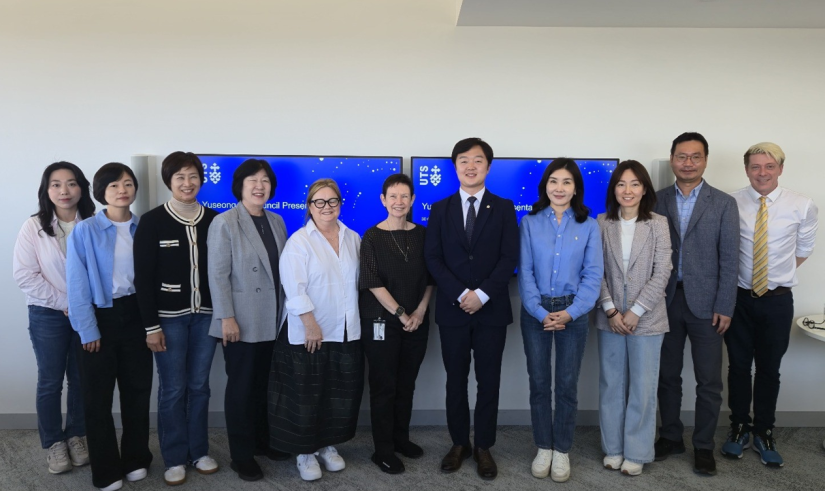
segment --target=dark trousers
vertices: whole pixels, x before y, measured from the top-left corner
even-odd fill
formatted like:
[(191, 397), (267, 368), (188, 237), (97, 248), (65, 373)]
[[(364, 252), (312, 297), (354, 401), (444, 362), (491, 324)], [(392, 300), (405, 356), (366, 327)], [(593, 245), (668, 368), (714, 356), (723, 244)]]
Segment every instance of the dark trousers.
[(477, 385), (477, 393), (474, 417), (474, 445), (487, 450), (495, 444), (500, 385), (501, 365), (507, 330), (506, 326), (486, 326), (473, 322), (464, 326), (439, 326), (443, 362), (447, 373), (446, 402), (448, 428), (454, 445), (470, 445), (470, 420), (468, 396), (468, 379), (472, 355), (474, 362)]
[[(788, 347), (793, 317), (793, 296), (791, 292), (771, 297), (753, 298), (747, 290), (739, 289), (732, 325), (724, 336), (729, 359), (728, 381), (730, 417), (732, 424), (744, 424), (746, 429), (751, 429), (750, 407), (753, 400), (753, 430), (759, 434), (774, 428), (775, 414), (780, 385), (780, 370), (781, 361)], [(755, 361), (756, 370), (752, 385), (751, 368)]]
[(717, 333), (711, 319), (702, 319), (693, 315), (689, 309), (682, 289), (678, 289), (668, 309), (670, 332), (665, 334), (662, 346), (658, 391), (658, 400), (662, 425), (659, 431), (660, 437), (675, 441), (681, 441), (684, 429), (680, 416), (682, 399), (682, 374), (685, 340), (689, 338), (696, 382), (695, 425), (692, 441), (694, 448), (713, 450), (714, 446), (714, 435), (717, 426), (722, 399), (721, 395), (723, 387), (721, 370), (723, 337)]
[[(85, 410), (86, 432), (94, 487), (105, 487), (123, 478), (125, 474), (141, 468), (148, 468), (153, 457), (149, 449), (149, 415), (153, 365), (152, 354), (146, 344), (146, 334), (142, 325), (135, 295), (114, 299), (112, 308), (97, 308), (95, 312), (101, 336), (99, 352), (88, 352), (79, 347), (78, 358)], [(115, 382), (119, 389), (122, 425), (123, 429), (119, 450), (112, 411)]]
[(429, 328), (427, 318), (416, 331), (407, 332), (402, 329), (402, 324), (396, 318), (386, 319), (385, 340), (374, 340), (372, 319), (361, 319), (362, 331), (361, 340), (369, 366), (370, 404), (372, 432), (376, 453), (393, 453), (395, 445), (409, 441), (409, 428), (416, 380), (426, 352)]
[(265, 452), (269, 447), (269, 433), (267, 400), (268, 382), (275, 340), (255, 343), (236, 342), (227, 344), (223, 349), (227, 379), (224, 402), (226, 425), (230, 450), (230, 456), (233, 461), (251, 460), (256, 453)]

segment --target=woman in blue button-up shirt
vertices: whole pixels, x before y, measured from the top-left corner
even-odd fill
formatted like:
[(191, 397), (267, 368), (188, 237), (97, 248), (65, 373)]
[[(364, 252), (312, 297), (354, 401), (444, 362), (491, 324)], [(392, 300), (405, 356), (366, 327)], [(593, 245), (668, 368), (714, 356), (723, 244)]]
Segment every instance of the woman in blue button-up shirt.
[[(566, 482), (571, 474), (568, 453), (571, 449), (577, 409), (577, 383), (588, 332), (588, 314), (597, 301), (603, 273), (603, 258), (599, 227), (583, 203), (584, 188), (581, 175), (575, 160), (560, 157), (547, 166), (538, 187), (539, 198), (529, 215), (523, 218), (520, 225), (520, 260), (518, 280), (522, 306), (520, 319), (530, 384), (530, 401), (534, 439), (539, 451), (532, 464), (532, 472), (535, 477), (543, 478), (550, 474), (555, 482)], [(552, 374), (555, 369), (555, 416), (552, 407)], [(554, 341), (556, 345), (555, 367), (551, 366), (551, 353)]]
[[(69, 316), (73, 329), (79, 333), (82, 347), (78, 361), (81, 377), (93, 484), (103, 490), (121, 489), (124, 474), (129, 482), (145, 478), (152, 456), (148, 446), (150, 393), (152, 385), (152, 354), (146, 344), (146, 334), (141, 321), (134, 285), (133, 239), (139, 218), (130, 211), (139, 184), (131, 169), (120, 163), (109, 163), (99, 169), (93, 180), (93, 194), (96, 200), (107, 206), (105, 210), (77, 224), (68, 239), (67, 256), (67, 276)], [(122, 444), (119, 448), (112, 415), (112, 406), (115, 382), (119, 388), (123, 429)]]

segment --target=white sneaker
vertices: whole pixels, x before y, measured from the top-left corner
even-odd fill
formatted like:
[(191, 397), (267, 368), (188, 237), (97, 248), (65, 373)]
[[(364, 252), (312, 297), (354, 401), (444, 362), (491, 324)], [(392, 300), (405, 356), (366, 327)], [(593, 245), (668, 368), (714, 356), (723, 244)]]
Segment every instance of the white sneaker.
[(89, 455), (85, 436), (81, 437), (74, 436), (68, 439), (67, 443), (69, 456), (73, 466), (82, 466), (89, 463)]
[(531, 470), (533, 477), (544, 479), (548, 476), (553, 456), (553, 449), (543, 449), (539, 448), (537, 454), (532, 463)]
[(126, 474), (126, 481), (132, 482), (139, 481), (147, 477), (148, 471), (146, 468), (140, 468)]
[(328, 446), (315, 453), (328, 471), (333, 472), (344, 470), (345, 464), (344, 460), (333, 446)]
[(306, 481), (312, 481), (322, 478), (322, 473), (320, 467), (316, 458), (315, 454), (299, 454), (297, 457), (297, 465), (301, 478)]
[(551, 479), (555, 482), (566, 482), (570, 477), (570, 466), (568, 453), (554, 452), (551, 469)]
[(121, 489), (123, 484), (122, 480), (118, 480), (109, 485), (105, 487), (99, 488), (100, 491), (115, 491)]
[(47, 461), (49, 468), (49, 473), (54, 474), (59, 474), (72, 470), (72, 464), (69, 457), (67, 444), (64, 440), (53, 444), (48, 450)]
[(164, 480), (167, 485), (173, 486), (183, 484), (186, 480), (186, 469), (184, 465), (177, 465), (169, 468), (165, 470), (164, 475)]
[(194, 460), (192, 464), (200, 474), (208, 475), (217, 472), (219, 467), (217, 462), (212, 458), (207, 455), (195, 460)]
[(622, 474), (630, 476), (637, 476), (642, 474), (643, 464), (636, 463), (626, 460), (621, 464), (621, 470)]
[(624, 460), (622, 455), (617, 455), (615, 456), (605, 456), (603, 460), (603, 464), (606, 469), (613, 470), (619, 470)]

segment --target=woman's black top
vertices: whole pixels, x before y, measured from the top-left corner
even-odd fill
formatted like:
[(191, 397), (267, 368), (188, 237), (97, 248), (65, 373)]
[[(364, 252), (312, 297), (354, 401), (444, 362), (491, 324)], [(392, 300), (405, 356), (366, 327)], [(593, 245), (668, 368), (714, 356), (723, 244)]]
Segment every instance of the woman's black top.
[(276, 286), (280, 284), (279, 265), (279, 255), (276, 241), (267, 218), (266, 213), (262, 216), (258, 216), (250, 215), (256, 228), (260, 235), (263, 243), (268, 255), (273, 276), (274, 283)]
[(396, 301), (405, 309), (408, 314), (413, 312), (418, 306), (428, 285), (432, 285), (434, 281), (429, 274), (425, 263), (423, 250), (426, 230), (423, 226), (417, 225), (411, 230), (406, 231), (400, 230), (391, 231), (379, 229), (376, 225), (365, 232), (362, 239), (360, 252), (359, 303), (360, 316), (366, 319), (385, 318), (394, 318), (394, 312), (387, 311), (378, 301), (369, 289), (385, 287)]

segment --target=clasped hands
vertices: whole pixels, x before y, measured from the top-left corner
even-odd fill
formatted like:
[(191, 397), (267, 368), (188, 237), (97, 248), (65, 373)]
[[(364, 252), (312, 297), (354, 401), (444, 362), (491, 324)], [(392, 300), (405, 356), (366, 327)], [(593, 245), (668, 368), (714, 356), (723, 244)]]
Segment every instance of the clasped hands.
[(636, 328), (640, 317), (630, 309), (623, 314), (615, 309), (615, 308), (605, 313), (609, 315), (613, 316), (608, 318), (609, 327), (614, 333), (622, 335), (631, 335)]
[(548, 313), (542, 321), (544, 331), (557, 331), (565, 329), (567, 323), (573, 321), (572, 316), (565, 310)]
[(471, 315), (475, 313), (480, 310), (483, 306), (483, 304), (478, 296), (474, 290), (469, 290), (460, 300), (459, 306), (462, 310)]

